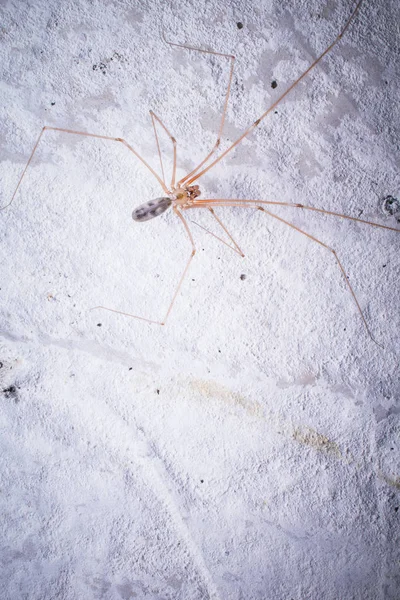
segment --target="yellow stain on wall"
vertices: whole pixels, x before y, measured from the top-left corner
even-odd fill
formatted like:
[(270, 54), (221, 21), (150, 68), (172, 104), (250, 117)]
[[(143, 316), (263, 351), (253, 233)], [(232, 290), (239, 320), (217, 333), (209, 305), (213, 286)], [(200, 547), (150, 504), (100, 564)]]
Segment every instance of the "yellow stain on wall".
[(196, 379), (189, 382), (189, 386), (192, 390), (201, 394), (204, 398), (218, 400), (232, 407), (239, 407), (245, 410), (249, 415), (254, 417), (263, 418), (264, 412), (262, 405), (259, 402), (250, 400), (240, 393), (232, 391), (227, 387), (214, 381)]
[[(189, 382), (189, 387), (206, 399), (222, 402), (232, 408), (239, 407), (244, 410), (249, 416), (258, 418), (270, 424), (275, 422), (278, 433), (282, 433), (285, 437), (291, 439), (300, 444), (330, 456), (338, 460), (347, 464), (352, 464), (357, 468), (361, 467), (356, 462), (354, 458), (348, 450), (343, 453), (340, 449), (338, 444), (319, 432), (305, 425), (298, 425), (294, 426), (284, 421), (277, 415), (268, 414), (268, 419), (265, 413), (264, 408), (260, 402), (252, 400), (241, 394), (230, 389), (226, 386), (214, 381), (208, 380), (196, 379)], [(372, 469), (376, 476), (390, 486), (400, 490), (400, 477), (390, 477), (386, 475), (379, 470), (380, 469)]]
[(295, 427), (292, 433), (292, 438), (296, 441), (303, 445), (308, 446), (318, 451), (334, 456), (339, 459), (343, 460), (344, 458), (337, 444), (322, 434), (319, 433), (313, 429), (306, 426)]

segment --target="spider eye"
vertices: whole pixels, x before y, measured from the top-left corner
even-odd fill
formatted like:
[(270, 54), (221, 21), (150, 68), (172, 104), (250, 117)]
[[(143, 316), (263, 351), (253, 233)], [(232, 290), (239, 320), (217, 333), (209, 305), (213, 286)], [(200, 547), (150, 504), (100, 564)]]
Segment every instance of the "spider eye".
[(160, 215), (168, 209), (172, 202), (171, 198), (165, 197), (157, 198), (141, 205), (134, 210), (132, 214), (133, 220), (140, 222), (149, 220), (156, 217)]

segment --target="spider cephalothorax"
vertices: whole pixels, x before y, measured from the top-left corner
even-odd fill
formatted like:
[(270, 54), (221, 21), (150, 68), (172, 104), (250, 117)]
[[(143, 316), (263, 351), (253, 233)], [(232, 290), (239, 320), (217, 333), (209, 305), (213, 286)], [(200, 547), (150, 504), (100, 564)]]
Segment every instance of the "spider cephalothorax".
[(183, 208), (191, 205), (196, 198), (201, 195), (198, 184), (193, 186), (187, 186), (179, 187), (174, 190), (173, 195), (175, 203)]

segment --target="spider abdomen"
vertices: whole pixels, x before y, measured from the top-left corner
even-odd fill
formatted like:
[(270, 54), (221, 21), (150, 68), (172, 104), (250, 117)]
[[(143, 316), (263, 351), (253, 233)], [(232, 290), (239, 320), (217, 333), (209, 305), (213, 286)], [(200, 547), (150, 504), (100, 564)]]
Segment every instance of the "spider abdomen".
[(171, 198), (167, 197), (161, 197), (149, 201), (143, 204), (138, 207), (132, 212), (132, 216), (133, 220), (141, 222), (142, 221), (146, 221), (156, 217), (160, 215), (168, 209), (172, 202)]

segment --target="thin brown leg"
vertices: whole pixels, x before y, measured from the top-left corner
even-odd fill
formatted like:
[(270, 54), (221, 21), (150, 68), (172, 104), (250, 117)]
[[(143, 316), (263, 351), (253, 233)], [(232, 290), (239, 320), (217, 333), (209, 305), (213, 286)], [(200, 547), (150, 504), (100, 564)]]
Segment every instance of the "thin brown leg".
[(359, 0), (356, 5), (356, 6), (339, 34), (336, 38), (312, 63), (280, 97), (251, 125), (244, 131), (242, 135), (223, 152), (210, 164), (198, 173), (193, 176), (189, 175), (190, 179), (186, 182), (187, 186), (191, 184), (202, 176), (212, 168), (216, 164), (220, 161), (230, 152), (247, 136), (259, 125), (261, 121), (277, 107), (280, 103), (297, 85), (302, 79), (306, 77), (311, 70), (321, 61), (324, 56), (328, 54), (342, 37), (357, 13), (363, 1), (364, 0)]
[(11, 205), (16, 195), (27, 170), (31, 162), (42, 136), (45, 130), (45, 128), (43, 128), (40, 133), (25, 167), (18, 182), (13, 194), (9, 203), (4, 206), (0, 208), (0, 210), (3, 210)]
[(219, 130), (218, 132), (217, 139), (213, 147), (204, 160), (194, 169), (178, 182), (178, 186), (181, 186), (203, 166), (217, 150), (220, 144), (222, 134), (225, 121), (228, 102), (230, 93), (233, 74), (235, 57), (233, 55), (221, 53), (214, 51), (210, 51), (186, 45), (174, 43), (167, 41), (164, 35), (163, 36), (164, 41), (171, 46), (182, 48), (208, 54), (229, 58), (231, 62), (229, 78), (228, 83)]
[(45, 131), (57, 131), (70, 134), (78, 135), (119, 142), (125, 145), (147, 168), (158, 181), (166, 194), (169, 194), (168, 190), (165, 184), (154, 170), (124, 139), (78, 131), (66, 129), (47, 126), (44, 126), (41, 131), (26, 165), (18, 182), (15, 190), (9, 203), (3, 207), (0, 208), (1, 211), (11, 205), (15, 197), (30, 164), (37, 149), (42, 136)]
[(304, 231), (291, 223), (260, 206), (255, 207), (261, 211), (276, 219), (294, 229), (305, 236), (314, 241), (332, 253), (339, 266), (351, 294), (352, 295), (357, 307), (363, 321), (368, 334), (373, 342), (382, 348), (384, 347), (376, 341), (372, 335), (354, 291), (349, 281), (345, 271), (337, 255), (336, 251), (321, 241), (317, 238)]
[(190, 239), (192, 246), (192, 251), (187, 263), (180, 280), (170, 305), (165, 316), (163, 325), (165, 323), (171, 311), (176, 298), (179, 292), (191, 262), (196, 252), (196, 250), (193, 238), (186, 220), (181, 213), (180, 210), (174, 207), (174, 211), (181, 220)]
[(351, 220), (376, 227), (398, 232), (400, 233), (400, 229), (398, 229), (388, 226), (349, 216), (343, 214), (316, 208), (296, 203), (290, 203), (274, 201), (248, 200), (212, 199), (206, 199), (204, 200), (196, 199), (188, 210), (199, 207), (205, 207), (209, 208), (217, 206), (253, 208), (257, 209), (284, 223), (328, 250), (333, 254), (345, 279), (347, 285), (359, 311), (366, 329), (372, 341), (382, 348), (384, 347), (376, 341), (372, 335), (362, 311), (354, 291), (349, 281), (335, 250), (331, 248), (315, 237), (302, 230), (288, 221), (272, 213), (261, 206), (262, 205), (288, 206), (294, 208), (300, 208), (318, 212), (329, 215)]
[(163, 177), (165, 184), (165, 179), (162, 158), (159, 143), (155, 122), (156, 120), (160, 124), (171, 140), (173, 145), (173, 171), (171, 181), (171, 188), (175, 187), (176, 169), (177, 162), (176, 147), (177, 143), (176, 140), (170, 133), (159, 117), (151, 110), (149, 110), (152, 119), (153, 127), (155, 134), (157, 145)]
[(210, 211), (212, 215), (222, 228), (228, 236), (233, 243), (234, 247), (230, 245), (224, 240), (215, 234), (211, 232), (203, 226), (198, 223), (194, 221), (190, 221), (202, 229), (215, 238), (242, 257), (245, 256), (241, 249), (225, 226), (216, 214), (214, 210), (209, 206), (207, 206), (208, 210)]
[(156, 140), (157, 148), (159, 156), (161, 171), (164, 184), (165, 184), (165, 175), (164, 171), (162, 157), (159, 142), (157, 131), (155, 124), (155, 120), (154, 116), (151, 111), (149, 111), (151, 116), (153, 128)]
[(395, 231), (400, 233), (400, 229), (358, 218), (331, 211), (326, 210), (298, 203), (294, 203), (275, 201), (251, 200), (217, 199), (195, 199), (192, 206), (188, 208), (205, 207), (215, 207), (219, 206), (232, 207), (256, 207), (259, 205), (266, 205), (283, 206), (302, 209), (316, 212), (349, 220), (373, 226), (374, 227)]
[(192, 247), (192, 251), (180, 279), (163, 321), (158, 321), (152, 320), (125, 312), (102, 306), (95, 306), (90, 310), (101, 309), (116, 313), (125, 316), (145, 321), (149, 323), (161, 325), (165, 325), (167, 319), (172, 309), (187, 273), (191, 262), (196, 252), (194, 241), (186, 220), (181, 213), (180, 210), (175, 207), (173, 209), (175, 213), (181, 220), (190, 240)]

